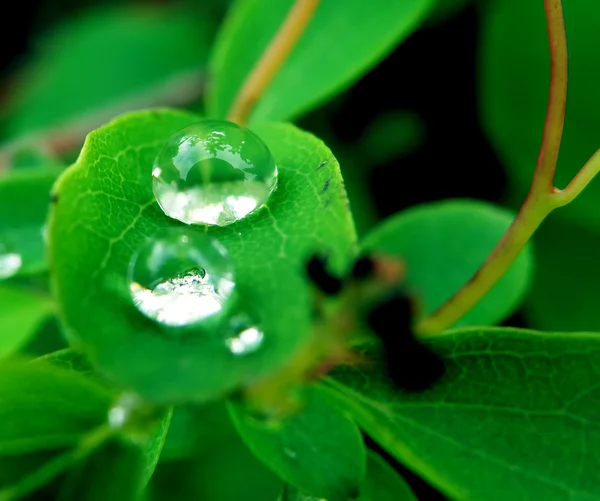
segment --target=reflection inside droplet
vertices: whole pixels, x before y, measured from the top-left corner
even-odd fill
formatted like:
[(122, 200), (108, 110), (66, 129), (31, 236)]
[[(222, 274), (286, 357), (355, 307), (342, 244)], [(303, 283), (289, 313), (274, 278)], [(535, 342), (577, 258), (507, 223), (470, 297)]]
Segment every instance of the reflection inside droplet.
[(145, 315), (162, 324), (170, 326), (184, 326), (192, 324), (217, 314), (225, 308), (231, 300), (235, 286), (232, 271), (226, 251), (217, 241), (205, 235), (172, 230), (164, 236), (145, 245), (138, 254), (134, 256), (131, 268), (130, 292), (135, 306)]

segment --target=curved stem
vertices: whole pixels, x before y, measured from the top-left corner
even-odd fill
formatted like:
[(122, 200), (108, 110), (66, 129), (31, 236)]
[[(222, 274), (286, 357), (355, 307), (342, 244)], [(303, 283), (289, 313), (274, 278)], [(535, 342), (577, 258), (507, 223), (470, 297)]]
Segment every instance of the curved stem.
[(544, 0), (551, 60), (550, 90), (542, 142), (534, 176), (529, 193), (519, 213), (506, 233), (476, 273), (445, 303), (430, 315), (419, 322), (415, 328), (417, 333), (424, 335), (437, 333), (451, 326), (481, 300), (510, 267), (546, 216), (555, 208), (573, 199), (591, 179), (600, 167), (600, 159), (595, 161), (591, 160), (582, 170), (563, 192), (557, 192), (553, 186), (556, 167), (562, 136), (565, 112), (567, 89), (567, 47), (563, 12), (561, 0)]
[(296, 1), (286, 18), (242, 86), (227, 115), (228, 120), (241, 124), (245, 123), (257, 101), (271, 82), (286, 59), (296, 44), (313, 15), (319, 3), (319, 0), (296, 0)]

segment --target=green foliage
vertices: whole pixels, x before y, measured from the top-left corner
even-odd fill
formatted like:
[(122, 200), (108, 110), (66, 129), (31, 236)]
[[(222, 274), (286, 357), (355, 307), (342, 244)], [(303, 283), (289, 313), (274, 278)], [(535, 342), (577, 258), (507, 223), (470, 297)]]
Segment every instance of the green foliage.
[[(419, 315), (427, 315), (445, 302), (459, 287), (470, 279), (500, 239), (515, 216), (504, 209), (474, 200), (453, 200), (429, 204), (409, 209), (391, 217), (366, 236), (361, 247), (368, 251), (378, 251), (401, 257), (406, 266), (407, 274), (404, 283), (409, 291), (416, 297)], [(510, 270), (476, 306), (457, 322), (456, 326), (479, 325), (494, 325), (509, 315), (521, 301), (528, 287), (532, 266), (531, 251), (528, 247), (515, 262)]]
[(327, 394), (317, 388), (309, 388), (303, 395), (303, 406), (298, 412), (284, 419), (272, 420), (253, 414), (239, 405), (231, 403), (229, 409), (237, 429), (253, 453), (284, 480), (309, 495), (335, 501), (344, 501), (357, 495), (366, 470), (366, 452), (360, 433), (356, 425), (336, 405), (331, 403)]
[[(183, 9), (131, 7), (103, 10), (93, 10), (55, 30), (39, 42), (37, 51), (21, 77), (26, 84), (20, 86), (7, 124), (9, 136), (16, 136), (46, 127), (59, 125), (73, 119), (88, 120), (94, 127), (118, 113), (154, 104), (157, 94), (164, 93), (167, 85), (178, 85), (179, 93), (186, 92), (185, 79), (198, 74), (198, 64), (205, 60), (209, 45), (209, 32), (203, 16), (191, 16)], [(197, 76), (192, 83), (197, 84)]]
[(361, 487), (360, 495), (357, 501), (417, 501), (417, 499), (408, 485), (400, 475), (380, 456), (374, 452), (370, 451), (368, 455), (367, 474), (365, 481)]
[[(384, 0), (368, 4), (361, 0), (322, 0), (305, 33), (258, 103), (252, 115), (252, 120), (289, 120), (303, 114), (344, 89), (382, 58), (401, 40), (411, 33), (425, 17), (431, 5), (431, 0), (406, 0), (402, 2), (388, 2)], [(210, 65), (213, 76), (213, 82), (207, 101), (207, 111), (213, 117), (221, 118), (226, 115), (240, 87), (280, 25), (293, 3), (291, 0), (238, 0), (233, 6), (217, 38)], [(343, 47), (343, 50), (331, 50), (335, 47)], [(301, 76), (303, 85), (297, 84)]]
[[(272, 124), (254, 127), (270, 148), (279, 169), (279, 187), (264, 210), (233, 225), (208, 231), (227, 247), (236, 270), (236, 283), (247, 308), (255, 314), (268, 336), (266, 348), (248, 357), (235, 357), (226, 347), (222, 334), (190, 335), (183, 341), (137, 311), (130, 297), (128, 270), (133, 253), (148, 239), (180, 224), (168, 218), (158, 207), (151, 190), (151, 173), (154, 159), (162, 145), (174, 132), (199, 119), (196, 115), (167, 111), (151, 111), (127, 115), (90, 134), (78, 160), (56, 184), (59, 203), (55, 205), (50, 222), (50, 247), (55, 289), (62, 306), (63, 317), (73, 341), (83, 342), (95, 362), (112, 377), (153, 401), (174, 403), (185, 399), (204, 400), (214, 399), (244, 381), (262, 375), (280, 365), (306, 337), (310, 321), (309, 288), (301, 274), (308, 255), (316, 251), (331, 253), (332, 262), (338, 269), (346, 263), (354, 249), (355, 235), (338, 166), (330, 151), (317, 139), (289, 125)], [(203, 228), (191, 227), (187, 231), (204, 232)]]
[(431, 339), (430, 346), (445, 357), (448, 369), (447, 375), (438, 386), (423, 394), (411, 395), (396, 390), (374, 372), (362, 372), (356, 369), (340, 370), (329, 383), (361, 426), (392, 454), (455, 499), (476, 499), (495, 500), (518, 499), (526, 493), (535, 493), (536, 498), (552, 501), (568, 499), (572, 496), (582, 500), (596, 499), (600, 493), (600, 483), (596, 474), (599, 464), (598, 454), (588, 446), (599, 442), (597, 402), (598, 396), (597, 374), (600, 366), (600, 335), (592, 333), (545, 333), (515, 329), (490, 328), (457, 330)]

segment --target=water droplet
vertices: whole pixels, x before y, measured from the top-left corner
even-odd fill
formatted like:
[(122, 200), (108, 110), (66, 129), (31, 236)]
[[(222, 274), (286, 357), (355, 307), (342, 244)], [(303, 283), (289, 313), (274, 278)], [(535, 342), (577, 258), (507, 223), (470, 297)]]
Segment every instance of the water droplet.
[(165, 214), (184, 223), (225, 226), (239, 220), (263, 206), (277, 185), (277, 168), (267, 147), (260, 138), (250, 131), (231, 122), (207, 120), (191, 125), (172, 136), (164, 146), (156, 159), (152, 173), (154, 195)]
[(124, 393), (118, 400), (108, 413), (108, 424), (114, 429), (122, 429), (129, 420), (131, 415), (139, 404), (139, 399), (136, 395), (129, 393)]
[(0, 280), (14, 276), (22, 266), (22, 259), (21, 255), (13, 251), (11, 247), (7, 244), (0, 242)]
[(162, 237), (149, 242), (133, 257), (130, 269), (130, 291), (135, 305), (146, 316), (167, 326), (186, 326), (213, 316), (228, 308), (233, 302), (233, 295), (235, 287), (232, 267), (225, 248), (216, 240), (206, 235), (176, 230), (171, 230)]
[(290, 458), (295, 460), (297, 456), (297, 453), (293, 450), (289, 448), (285, 447), (287, 448), (284, 448), (284, 453)]
[(234, 333), (234, 335), (226, 339), (226, 344), (233, 355), (241, 356), (256, 352), (262, 346), (264, 338), (264, 333), (248, 315), (244, 314), (240, 314), (231, 318), (229, 322), (229, 327)]

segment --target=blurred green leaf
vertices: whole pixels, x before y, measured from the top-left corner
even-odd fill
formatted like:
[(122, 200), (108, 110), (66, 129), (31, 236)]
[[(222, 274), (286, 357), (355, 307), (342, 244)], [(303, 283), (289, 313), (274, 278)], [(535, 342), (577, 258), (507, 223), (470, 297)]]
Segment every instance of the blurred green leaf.
[[(368, 451), (367, 475), (361, 487), (360, 494), (356, 501), (418, 501), (410, 488), (406, 482), (386, 461), (373, 451)], [(278, 501), (320, 501), (319, 498), (305, 494), (286, 483)]]
[(161, 456), (161, 460), (169, 460), (194, 457), (216, 448), (224, 441), (229, 439), (237, 434), (223, 400), (219, 400), (205, 405), (196, 405), (192, 404), (179, 406), (174, 409), (173, 416)]
[(27, 344), (29, 340), (33, 337), (43, 321), (51, 315), (53, 308), (51, 300), (37, 293), (15, 285), (0, 285), (0, 358), (15, 353)]
[(382, 113), (369, 123), (361, 139), (360, 147), (364, 159), (372, 165), (387, 162), (399, 157), (407, 155), (420, 146), (424, 141), (427, 133), (424, 121), (418, 114), (404, 109)]
[(70, 471), (65, 480), (57, 501), (134, 501), (140, 498), (143, 486), (144, 470), (144, 451), (139, 446), (116, 439), (112, 439), (104, 443), (88, 457)]
[(600, 270), (597, 265), (600, 248), (600, 232), (585, 226), (562, 220), (552, 215), (534, 235), (534, 245), (536, 260), (536, 270), (532, 287), (525, 304), (526, 317), (533, 327), (544, 330), (579, 331), (587, 331), (600, 330), (600, 310), (598, 306), (598, 294), (600, 290)]
[[(74, 341), (82, 342), (93, 361), (116, 381), (137, 391), (143, 396), (158, 403), (178, 403), (186, 399), (211, 400), (244, 381), (271, 371), (289, 357), (305, 338), (311, 322), (310, 289), (304, 277), (304, 264), (310, 254), (321, 251), (330, 253), (332, 265), (340, 270), (355, 251), (355, 234), (337, 162), (322, 142), (290, 125), (276, 124), (258, 126), (253, 129), (269, 146), (279, 168), (279, 187), (270, 199), (268, 208), (227, 227), (209, 229), (208, 234), (217, 238), (227, 247), (236, 271), (236, 285), (246, 309), (255, 314), (266, 335), (264, 348), (248, 356), (236, 357), (228, 350), (220, 333), (184, 337), (142, 315), (134, 306), (129, 289), (129, 263), (136, 249), (150, 238), (182, 224), (164, 215), (155, 200), (151, 188), (151, 172), (154, 159), (162, 145), (174, 132), (199, 119), (196, 115), (166, 110), (133, 113), (120, 118), (89, 135), (79, 160), (60, 179), (56, 186), (59, 202), (55, 204), (50, 223), (50, 250), (55, 288), (67, 329)], [(189, 226), (186, 231), (204, 233), (206, 228)]]
[(428, 25), (444, 22), (448, 18), (456, 14), (470, 4), (472, 0), (435, 0), (435, 4), (431, 11), (430, 17), (428, 19)]
[(304, 407), (295, 414), (280, 420), (266, 419), (255, 416), (240, 404), (230, 403), (229, 408), (235, 426), (252, 452), (281, 478), (309, 495), (326, 498), (330, 501), (344, 501), (357, 495), (366, 471), (366, 450), (358, 427), (336, 405), (331, 403), (327, 393), (316, 387), (310, 387), (304, 394)]
[(44, 169), (40, 169), (12, 171), (0, 177), (0, 280), (11, 276), (37, 273), (47, 268), (44, 239), (45, 224), (50, 202), (50, 189), (61, 171), (54, 168)]
[(207, 57), (212, 29), (210, 22), (202, 13), (202, 9), (189, 10), (172, 7), (130, 6), (90, 10), (66, 22), (43, 37), (19, 78), (7, 124), (7, 134), (12, 137), (60, 125), (75, 119), (83, 127), (89, 130), (122, 112), (170, 102), (174, 105), (186, 96), (198, 96), (201, 89), (201, 73)]
[[(516, 0), (496, 0), (483, 3), (480, 53), (480, 71), (482, 120), (488, 135), (498, 152), (505, 167), (515, 196), (522, 200), (528, 191), (534, 171), (542, 136), (549, 88), (549, 52), (544, 8), (541, 3)], [(600, 73), (600, 39), (597, 35), (597, 27), (600, 22), (600, 4), (594, 0), (582, 0), (577, 2), (564, 2), (569, 55), (569, 89), (564, 131), (557, 171), (556, 186), (562, 189), (600, 146), (600, 99), (596, 79), (590, 76)], [(560, 218), (566, 217), (597, 226), (600, 222), (600, 212), (597, 201), (600, 196), (600, 184), (596, 180), (572, 204), (557, 211)]]
[(342, 398), (343, 403), (363, 428), (388, 451), (435, 486), (456, 500), (484, 499), (490, 501), (524, 498), (534, 493), (535, 499), (592, 501), (600, 496), (600, 456), (596, 453), (600, 442), (598, 402), (600, 395), (598, 376), (600, 369), (600, 333), (550, 333), (504, 328), (454, 330), (430, 339), (427, 343), (447, 360), (447, 374), (437, 387), (420, 394), (409, 394), (390, 386), (375, 370), (341, 369), (328, 382)]
[(226, 501), (255, 500), (274, 500), (281, 487), (281, 481), (270, 471), (250, 452), (237, 433), (226, 439), (222, 440), (220, 444), (209, 451), (204, 451), (200, 456), (190, 459), (160, 462), (148, 489), (148, 501), (195, 500)]
[[(401, 258), (406, 266), (406, 277), (404, 283), (417, 300), (420, 315), (427, 315), (441, 305), (474, 274), (501, 238), (513, 220), (514, 215), (508, 211), (485, 202), (473, 200), (449, 200), (426, 204), (405, 210), (389, 218), (367, 235), (362, 244), (363, 249), (369, 251), (377, 250)], [(529, 285), (533, 259), (531, 250), (528, 246), (506, 274), (476, 306), (457, 322), (456, 326), (479, 325), (490, 325), (503, 321), (520, 303)]]
[[(252, 115), (252, 120), (289, 120), (307, 112), (348, 87), (416, 29), (429, 11), (433, 0), (405, 0), (401, 2), (389, 2), (385, 0), (367, 3), (361, 0), (322, 0), (298, 43), (258, 103)], [(225, 116), (242, 84), (269, 43), (293, 4), (292, 0), (239, 0), (234, 3), (217, 39), (210, 66), (213, 78), (206, 107), (210, 116), (221, 118)]]

